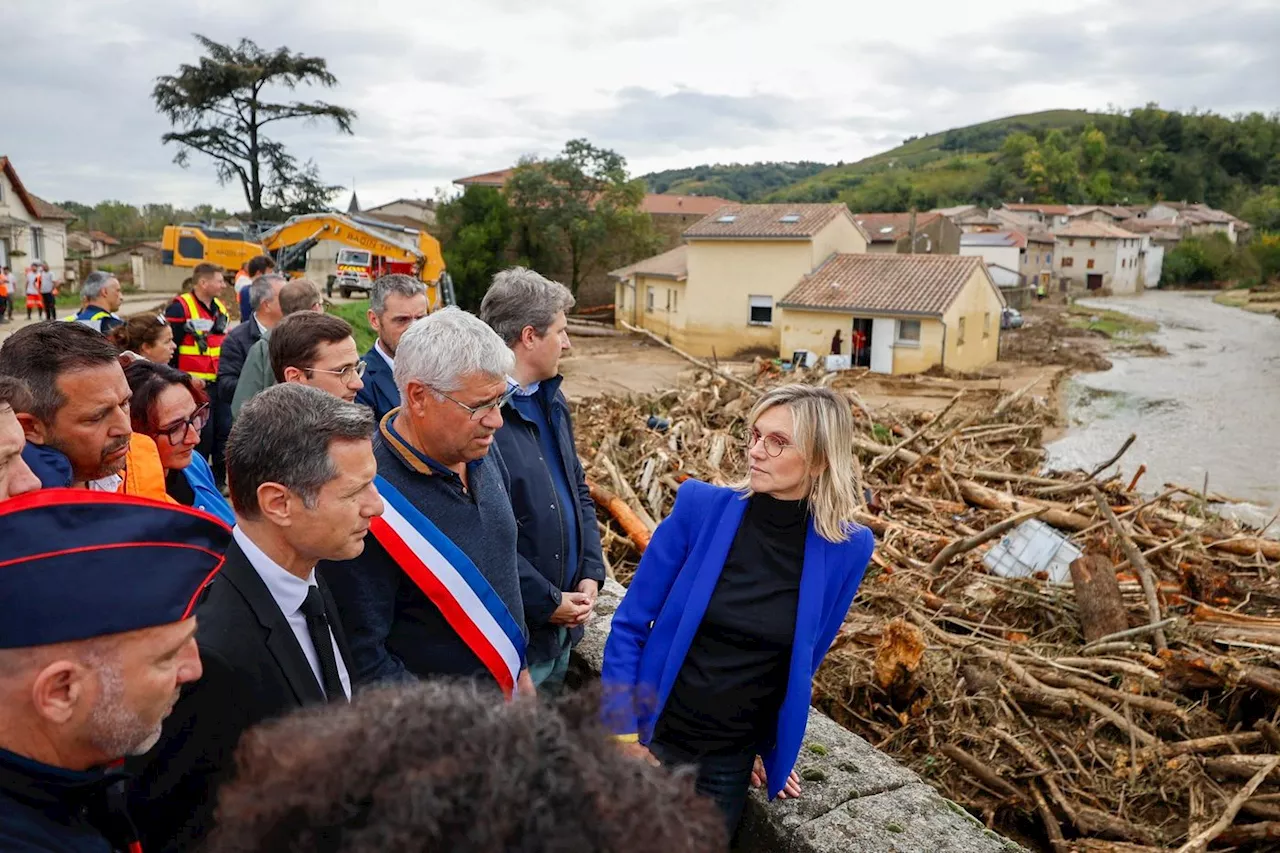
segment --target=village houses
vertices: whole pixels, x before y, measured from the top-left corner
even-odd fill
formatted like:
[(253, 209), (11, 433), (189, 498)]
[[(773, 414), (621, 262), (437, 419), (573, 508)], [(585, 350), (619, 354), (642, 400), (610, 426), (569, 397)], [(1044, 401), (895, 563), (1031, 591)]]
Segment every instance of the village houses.
[(1072, 289), (1100, 290), (1105, 289), (1116, 295), (1138, 294), (1140, 287), (1139, 264), (1140, 236), (1116, 226), (1097, 222), (1079, 221), (1055, 231), (1056, 245), (1055, 274)]
[(842, 354), (851, 356), (852, 363), (883, 373), (910, 373), (938, 365), (957, 370), (974, 370), (997, 360), (1002, 298), (981, 260), (950, 255), (869, 253), (870, 236), (842, 204), (729, 204), (684, 231), (686, 245), (615, 271), (617, 319), (651, 330), (694, 355), (730, 357), (755, 352), (779, 353), (787, 358), (800, 349), (822, 355), (829, 353), (838, 333)]
[(959, 250), (961, 231), (957, 225), (941, 213), (933, 212), (915, 213), (854, 213), (854, 219), (864, 228), (871, 240), (868, 251), (872, 253), (928, 254), (957, 254)]
[(47, 263), (55, 281), (66, 281), (67, 225), (77, 217), (73, 214), (36, 196), (27, 190), (8, 157), (0, 156), (0, 266), (8, 266), (17, 272), (37, 260)]

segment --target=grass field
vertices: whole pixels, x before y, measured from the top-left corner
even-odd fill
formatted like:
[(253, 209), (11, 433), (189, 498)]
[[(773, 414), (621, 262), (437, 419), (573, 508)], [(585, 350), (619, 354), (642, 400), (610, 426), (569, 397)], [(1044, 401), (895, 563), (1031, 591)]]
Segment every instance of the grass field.
[(1140, 337), (1154, 332), (1159, 328), (1158, 324), (1142, 320), (1124, 313), (1100, 309), (1095, 309), (1073, 304), (1067, 309), (1071, 316), (1069, 324), (1074, 327), (1101, 333), (1111, 338), (1124, 337)]
[(326, 309), (328, 313), (348, 321), (353, 327), (359, 352), (363, 354), (372, 346), (376, 336), (368, 324), (367, 315), (369, 304), (368, 300), (358, 300), (353, 302), (336, 304), (329, 304)]

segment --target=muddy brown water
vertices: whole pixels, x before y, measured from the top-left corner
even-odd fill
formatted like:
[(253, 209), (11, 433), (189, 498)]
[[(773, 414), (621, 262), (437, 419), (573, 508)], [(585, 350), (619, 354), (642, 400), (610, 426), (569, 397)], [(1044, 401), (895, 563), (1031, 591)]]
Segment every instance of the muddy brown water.
[(1169, 352), (1164, 358), (1111, 354), (1112, 370), (1072, 376), (1065, 393), (1069, 426), (1062, 438), (1049, 445), (1049, 467), (1057, 469), (1092, 468), (1113, 454), (1131, 432), (1138, 436), (1119, 466), (1128, 477), (1144, 462), (1148, 469), (1139, 487), (1144, 492), (1157, 491), (1168, 481), (1200, 490), (1207, 472), (1210, 491), (1250, 501), (1263, 508), (1242, 517), (1263, 524), (1280, 508), (1280, 323), (1274, 318), (1214, 304), (1210, 293), (1148, 291), (1140, 296), (1081, 301), (1086, 306), (1120, 311), (1161, 324), (1153, 340)]

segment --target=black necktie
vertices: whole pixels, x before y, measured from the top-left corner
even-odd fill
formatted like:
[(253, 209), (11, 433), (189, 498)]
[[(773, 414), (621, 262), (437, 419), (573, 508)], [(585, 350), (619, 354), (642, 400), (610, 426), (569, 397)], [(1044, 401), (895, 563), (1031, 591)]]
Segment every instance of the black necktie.
[(329, 702), (348, 702), (339, 674), (328, 617), (322, 596), (318, 587), (313, 585), (309, 589), (302, 610), (306, 618), (307, 626), (320, 666), (323, 688)]

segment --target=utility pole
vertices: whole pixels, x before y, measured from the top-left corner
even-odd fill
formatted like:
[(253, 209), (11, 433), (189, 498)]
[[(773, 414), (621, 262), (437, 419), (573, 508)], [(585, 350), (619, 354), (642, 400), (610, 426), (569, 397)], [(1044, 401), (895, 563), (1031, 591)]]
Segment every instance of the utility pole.
[(915, 254), (915, 248), (917, 211), (914, 205), (910, 208), (909, 217), (909, 235), (908, 254)]

